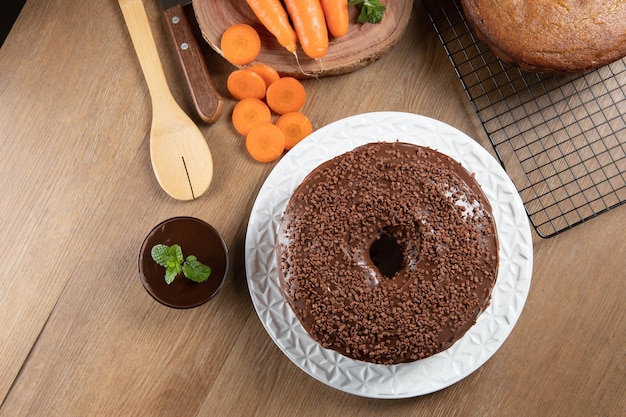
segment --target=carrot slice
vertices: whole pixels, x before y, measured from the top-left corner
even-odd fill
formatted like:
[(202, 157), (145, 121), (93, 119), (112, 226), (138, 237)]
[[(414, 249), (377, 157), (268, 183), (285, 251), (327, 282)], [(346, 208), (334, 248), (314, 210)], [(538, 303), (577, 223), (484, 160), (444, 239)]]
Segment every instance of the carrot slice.
[(227, 88), (233, 97), (239, 100), (246, 98), (251, 98), (264, 99), (267, 87), (261, 76), (254, 72), (248, 69), (239, 69), (230, 73), (227, 79)]
[(260, 162), (271, 162), (279, 158), (283, 153), (285, 146), (285, 136), (282, 130), (270, 122), (260, 122), (251, 129), (246, 137), (246, 147), (252, 158)]
[(242, 23), (237, 23), (228, 27), (222, 35), (220, 43), (220, 47), (223, 55), (228, 61), (235, 65), (245, 65), (257, 58), (261, 50), (261, 42), (259, 34), (252, 26)]
[(233, 109), (232, 116), (232, 121), (233, 125), (237, 131), (244, 136), (248, 134), (251, 128), (260, 122), (271, 122), (271, 112), (268, 106), (262, 101), (256, 98), (246, 98), (236, 103)]
[(288, 150), (292, 148), (305, 137), (312, 133), (313, 127), (310, 121), (303, 113), (297, 112), (290, 112), (282, 115), (277, 119), (275, 123), (285, 134), (285, 149)]
[(266, 99), (269, 106), (273, 111), (279, 114), (282, 114), (290, 112), (299, 111), (303, 108), (306, 100), (306, 92), (301, 82), (294, 78), (290, 77), (283, 77), (273, 83), (267, 88)]
[(272, 67), (266, 64), (261, 63), (257, 63), (247, 68), (259, 74), (263, 78), (265, 82), (268, 88), (272, 83), (280, 78), (279, 73)]

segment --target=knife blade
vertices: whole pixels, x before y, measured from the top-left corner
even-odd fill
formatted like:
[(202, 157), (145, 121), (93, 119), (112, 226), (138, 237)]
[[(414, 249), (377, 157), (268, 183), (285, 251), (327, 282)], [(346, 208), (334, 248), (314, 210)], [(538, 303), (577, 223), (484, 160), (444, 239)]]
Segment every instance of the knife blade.
[(196, 111), (201, 119), (209, 123), (214, 123), (220, 116), (223, 106), (223, 99), (216, 89), (211, 79), (203, 56), (195, 34), (183, 7), (193, 0), (161, 0), (168, 27), (176, 47), (177, 54), (182, 65), (185, 76), (194, 104)]

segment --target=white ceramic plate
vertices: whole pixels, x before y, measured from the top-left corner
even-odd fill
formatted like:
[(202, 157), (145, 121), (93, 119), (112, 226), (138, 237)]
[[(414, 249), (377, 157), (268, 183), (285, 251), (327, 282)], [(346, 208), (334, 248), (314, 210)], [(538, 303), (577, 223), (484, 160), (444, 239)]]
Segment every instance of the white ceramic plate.
[[(252, 300), (259, 317), (271, 338), (287, 357), (309, 375), (330, 386), (348, 393), (373, 398), (404, 398), (427, 394), (447, 387), (469, 375), (487, 361), (503, 343), (512, 330), (521, 313), (530, 287), (533, 257), (531, 231), (522, 201), (511, 180), (500, 165), (486, 150), (465, 134), (447, 124), (416, 114), (393, 112), (376, 112), (345, 118), (319, 129), (287, 153), (268, 176), (257, 197), (250, 216), (245, 245), (247, 281)], [(275, 237), (283, 211), (294, 190), (309, 172), (325, 161), (366, 143), (397, 140), (431, 147), (457, 160), (476, 177), (492, 206), (498, 234), (500, 263), (490, 305), (478, 318), (477, 323), (449, 349), (425, 359), (406, 364), (380, 365), (357, 361), (323, 348), (307, 334), (282, 296), (278, 279), (275, 249)]]

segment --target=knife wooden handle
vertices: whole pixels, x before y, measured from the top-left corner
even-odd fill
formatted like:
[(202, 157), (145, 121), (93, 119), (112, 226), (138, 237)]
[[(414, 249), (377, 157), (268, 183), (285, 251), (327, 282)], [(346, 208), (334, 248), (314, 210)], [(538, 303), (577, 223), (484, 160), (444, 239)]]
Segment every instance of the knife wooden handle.
[(167, 23), (176, 46), (176, 50), (183, 67), (184, 72), (196, 110), (201, 119), (209, 123), (215, 122), (221, 114), (223, 106), (223, 100), (220, 94), (216, 90), (208, 72), (205, 61), (188, 19), (182, 6), (178, 5), (165, 10)]

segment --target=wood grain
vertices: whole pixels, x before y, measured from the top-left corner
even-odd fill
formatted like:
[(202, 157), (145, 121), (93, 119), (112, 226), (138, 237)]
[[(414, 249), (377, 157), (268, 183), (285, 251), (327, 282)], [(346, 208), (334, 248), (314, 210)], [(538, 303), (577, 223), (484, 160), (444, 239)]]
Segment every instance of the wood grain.
[[(469, 377), (437, 393), (403, 400), (381, 401), (351, 396), (320, 383), (292, 364), (267, 336), (249, 298), (244, 268), (244, 242), (248, 217), (257, 193), (274, 164), (255, 163), (247, 154), (241, 138), (228, 120), (235, 102), (226, 95), (225, 81), (233, 67), (208, 46), (204, 51), (215, 86), (225, 97), (223, 116), (215, 124), (200, 126), (211, 148), (216, 169), (210, 191), (195, 201), (179, 202), (166, 195), (155, 180), (150, 164), (148, 134), (152, 116), (147, 86), (117, 3), (68, 0), (28, 1), (0, 53), (0, 260), (3, 270), (0, 281), (0, 417), (77, 416), (403, 416), (526, 416), (619, 417), (626, 408), (626, 311), (623, 300), (626, 289), (626, 208), (620, 207), (547, 241), (534, 236), (534, 274), (528, 301), (512, 333), (492, 358)], [(418, 113), (450, 123), (489, 148), (489, 143), (419, 1), (403, 35), (384, 57), (358, 70), (338, 76), (303, 81), (310, 98), (303, 109), (317, 128), (344, 117), (369, 111), (394, 110)], [(144, 236), (160, 221), (178, 215), (191, 215), (210, 222), (223, 234), (232, 258), (227, 282), (214, 299), (195, 309), (180, 311), (159, 305), (144, 290), (138, 278), (137, 255)], [(143, 0), (172, 95), (189, 115), (195, 111), (158, 2)]]
[(259, 32), (262, 44), (262, 50), (255, 62), (265, 63), (275, 68), (280, 74), (303, 78), (335, 75), (347, 73), (360, 68), (380, 58), (398, 41), (406, 29), (413, 5), (413, 0), (397, 0), (386, 2), (386, 11), (381, 24), (357, 24), (358, 8), (350, 7), (350, 23), (348, 33), (339, 39), (331, 36), (328, 52), (323, 58), (316, 60), (307, 57), (301, 49), (297, 51), (299, 64), (291, 53), (285, 50), (263, 26), (251, 10), (245, 0), (222, 1), (218, 0), (193, 0), (193, 6), (202, 34), (211, 47), (221, 55), (220, 40), (223, 33), (230, 25), (237, 23), (248, 23)]

